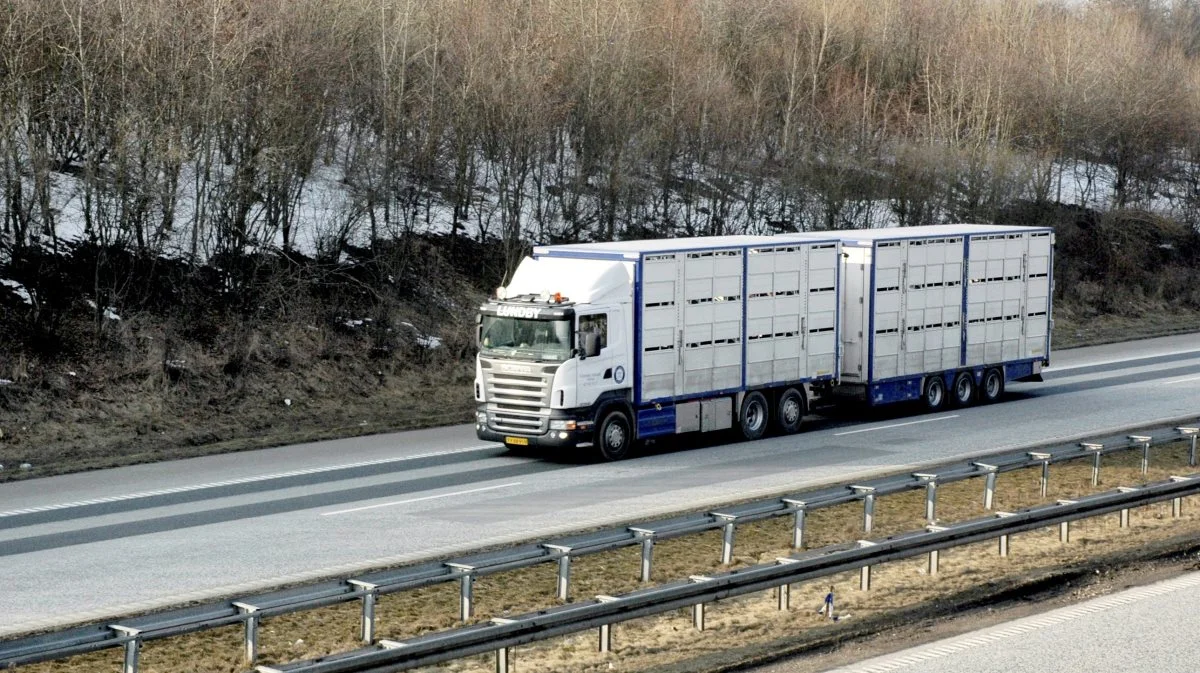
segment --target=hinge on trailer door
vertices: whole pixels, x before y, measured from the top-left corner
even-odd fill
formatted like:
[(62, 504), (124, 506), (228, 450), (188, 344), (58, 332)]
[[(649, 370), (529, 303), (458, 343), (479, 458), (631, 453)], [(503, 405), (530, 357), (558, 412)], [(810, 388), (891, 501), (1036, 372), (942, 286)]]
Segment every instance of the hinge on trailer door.
[(806, 350), (806, 337), (807, 333), (806, 326), (806, 318), (802, 316), (800, 320), (801, 344), (801, 349), (802, 351)]

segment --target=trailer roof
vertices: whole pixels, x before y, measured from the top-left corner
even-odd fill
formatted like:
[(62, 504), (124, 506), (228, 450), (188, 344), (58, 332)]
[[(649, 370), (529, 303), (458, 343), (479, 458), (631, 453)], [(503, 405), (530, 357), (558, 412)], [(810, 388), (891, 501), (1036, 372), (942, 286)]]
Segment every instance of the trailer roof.
[(865, 242), (883, 240), (908, 239), (953, 236), (982, 235), (1042, 231), (1053, 231), (1048, 227), (984, 224), (945, 224), (905, 227), (895, 227), (872, 229), (845, 230), (791, 234), (780, 234), (785, 238), (835, 238), (845, 243)]
[[(776, 237), (740, 235), (738, 236), (715, 236), (667, 239), (635, 240), (611, 242), (570, 244), (549, 246), (535, 246), (534, 255), (552, 255), (556, 254), (596, 256), (629, 255), (635, 257), (640, 254), (715, 249), (783, 243)], [(825, 236), (825, 240), (834, 240), (834, 236)]]

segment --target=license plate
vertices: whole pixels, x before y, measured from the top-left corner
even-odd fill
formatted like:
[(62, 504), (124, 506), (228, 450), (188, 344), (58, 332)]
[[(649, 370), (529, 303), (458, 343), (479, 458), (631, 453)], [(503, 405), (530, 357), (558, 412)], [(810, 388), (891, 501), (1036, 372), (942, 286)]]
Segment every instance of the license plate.
[(520, 446), (528, 446), (529, 442), (528, 438), (506, 436), (504, 439), (505, 444)]

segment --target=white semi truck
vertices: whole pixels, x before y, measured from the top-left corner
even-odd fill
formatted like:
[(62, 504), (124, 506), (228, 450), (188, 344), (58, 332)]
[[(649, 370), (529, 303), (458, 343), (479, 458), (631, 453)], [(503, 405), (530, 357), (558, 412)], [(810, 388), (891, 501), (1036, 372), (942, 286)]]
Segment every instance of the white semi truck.
[(477, 436), (509, 445), (591, 450), (606, 461), (624, 458), (636, 441), (677, 434), (736, 428), (745, 439), (757, 439), (770, 430), (783, 434), (796, 433), (812, 403), (854, 398), (873, 406), (919, 399), (928, 410), (999, 400), (1008, 381), (1037, 379), (1049, 362), (1053, 245), (1051, 229), (992, 225), (941, 225), (924, 227), (765, 236), (729, 236), (534, 247), (508, 283), (480, 308), (475, 392)]

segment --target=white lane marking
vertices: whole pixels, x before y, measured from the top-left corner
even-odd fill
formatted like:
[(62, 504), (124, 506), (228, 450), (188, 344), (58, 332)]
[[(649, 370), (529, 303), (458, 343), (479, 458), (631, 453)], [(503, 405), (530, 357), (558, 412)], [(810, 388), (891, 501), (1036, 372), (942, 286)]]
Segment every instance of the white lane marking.
[(907, 422), (853, 430), (836, 433), (832, 436), (841, 436), (894, 428), (918, 424), (948, 420), (960, 417), (956, 414), (935, 418), (918, 420)]
[(1200, 573), (1192, 573), (1182, 577), (1093, 600), (1083, 604), (1054, 610), (1043, 616), (1021, 618), (1005, 626), (993, 627), (980, 633), (969, 634), (907, 652), (900, 653), (853, 665), (834, 669), (828, 673), (884, 673), (905, 668), (911, 665), (965, 651), (1102, 612), (1150, 598), (1166, 595), (1179, 590), (1200, 586)]
[(440, 452), (433, 452), (396, 458), (382, 459), (278, 473), (214, 482), (97, 498), (87, 500), (26, 508), (0, 512), (0, 518), (116, 502), (237, 485), (364, 467), (410, 461), (425, 458), (481, 451), (497, 448), (500, 444), (490, 444)]
[(320, 516), (327, 516), (344, 514), (379, 508), (425, 501), (437, 499), (470, 494), (512, 487), (520, 485), (522, 481), (503, 484), (429, 496), (389, 502), (342, 510), (321, 513)]
[(1174, 384), (1200, 380), (1200, 376), (1195, 376), (1187, 378), (1179, 379), (1163, 382), (1163, 385), (1172, 385)]

